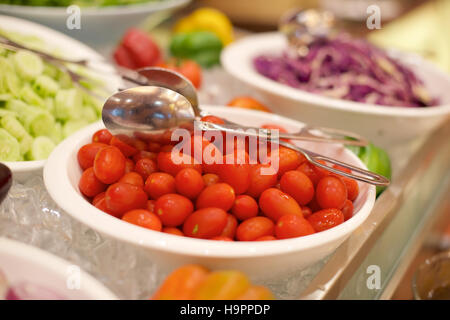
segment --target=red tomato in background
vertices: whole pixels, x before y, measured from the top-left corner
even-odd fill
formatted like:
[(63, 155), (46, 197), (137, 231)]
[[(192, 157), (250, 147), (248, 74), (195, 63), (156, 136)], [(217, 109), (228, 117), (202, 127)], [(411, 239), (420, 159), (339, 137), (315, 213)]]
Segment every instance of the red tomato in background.
[(172, 59), (164, 63), (159, 63), (158, 66), (164, 68), (172, 70), (177, 72), (181, 74), (189, 80), (193, 84), (195, 88), (199, 89), (201, 87), (202, 79), (202, 72), (201, 68), (199, 64), (192, 60), (176, 60)]

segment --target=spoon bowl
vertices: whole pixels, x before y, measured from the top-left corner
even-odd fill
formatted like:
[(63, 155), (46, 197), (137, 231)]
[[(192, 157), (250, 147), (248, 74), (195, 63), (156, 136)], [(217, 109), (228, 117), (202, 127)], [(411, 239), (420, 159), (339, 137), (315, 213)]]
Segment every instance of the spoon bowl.
[(3, 200), (8, 192), (12, 184), (12, 174), (10, 169), (5, 165), (1, 163), (0, 164), (0, 205)]

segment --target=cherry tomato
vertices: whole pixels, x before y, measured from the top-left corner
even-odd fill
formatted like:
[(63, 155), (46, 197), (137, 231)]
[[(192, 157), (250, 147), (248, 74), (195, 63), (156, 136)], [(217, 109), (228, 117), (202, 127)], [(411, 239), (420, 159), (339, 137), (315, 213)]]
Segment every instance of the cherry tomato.
[(94, 206), (98, 209), (104, 212), (116, 217), (115, 215), (110, 212), (106, 205), (106, 201), (104, 196), (102, 199), (98, 200)]
[(309, 217), (312, 213), (312, 211), (310, 207), (306, 206), (301, 206), (303, 216), (305, 219)]
[(277, 222), (275, 229), (275, 234), (278, 239), (284, 239), (304, 236), (315, 233), (315, 230), (307, 220), (299, 215), (293, 214), (286, 214), (281, 217)]
[(139, 152), (144, 151), (146, 151), (147, 147), (147, 143), (144, 141), (136, 138), (132, 140), (132, 146), (136, 148)]
[(99, 151), (95, 157), (93, 168), (95, 174), (100, 181), (106, 184), (111, 184), (119, 180), (123, 175), (125, 170), (125, 166), (126, 160), (124, 156), (118, 148), (111, 146), (103, 148)]
[[(154, 66), (160, 59), (161, 55), (160, 50), (156, 43), (153, 40), (150, 35), (145, 32), (135, 28), (130, 28), (124, 35), (121, 42), (121, 46), (125, 49), (128, 55), (134, 63), (130, 64), (128, 59), (126, 60), (121, 57), (122, 59), (116, 62), (120, 64), (126, 61), (127, 63), (127, 68), (129, 64), (138, 68), (150, 66)], [(120, 56), (117, 54), (116, 59)]]
[(221, 236), (229, 237), (230, 239), (234, 239), (235, 234), (238, 223), (236, 219), (233, 215), (229, 214), (227, 216), (227, 223), (223, 230), (221, 234)]
[(256, 239), (254, 240), (257, 241), (266, 241), (277, 240), (274, 236), (270, 235), (266, 236), (263, 236)]
[(136, 163), (140, 160), (144, 158), (146, 158), (150, 159), (156, 162), (157, 154), (153, 152), (145, 151), (141, 150), (133, 156), (133, 161)]
[(201, 87), (202, 77), (202, 72), (201, 68), (199, 64), (192, 60), (178, 60), (172, 59), (164, 63), (160, 63), (159, 66), (168, 69), (173, 70), (180, 73), (188, 79), (197, 89)]
[(105, 190), (106, 188), (106, 184), (102, 183), (95, 175), (93, 168), (92, 167), (87, 169), (83, 172), (83, 173), (79, 181), (79, 188), (80, 190), (85, 196), (90, 197), (94, 197)]
[(101, 143), (94, 142), (85, 145), (80, 148), (77, 154), (78, 163), (83, 170), (85, 170), (91, 167), (93, 167), (95, 157), (98, 152), (99, 151), (104, 148), (108, 146), (108, 145)]
[(205, 187), (207, 187), (213, 184), (218, 183), (220, 179), (219, 179), (218, 175), (210, 173), (206, 173), (208, 174), (205, 174), (201, 177), (203, 178)]
[(151, 152), (156, 153), (160, 151), (161, 146), (160, 144), (156, 142), (151, 141), (149, 142), (148, 143), (148, 151)]
[(218, 175), (221, 181), (230, 185), (234, 190), (236, 194), (241, 194), (246, 192), (250, 186), (251, 181), (250, 172), (251, 169), (249, 164), (224, 164), (219, 167), (218, 171)]
[(271, 112), (270, 109), (263, 104), (257, 100), (251, 97), (247, 96), (238, 96), (240, 97), (236, 97), (227, 103), (227, 106), (233, 107), (237, 107), (254, 110), (262, 111), (267, 112)]
[(229, 237), (225, 236), (218, 236), (210, 238), (210, 240), (225, 241), (233, 241), (233, 239)]
[(225, 121), (217, 116), (209, 115), (201, 118), (201, 121), (205, 122), (209, 122), (217, 124), (225, 124)]
[(118, 182), (109, 186), (106, 192), (105, 199), (108, 210), (110, 212), (117, 217), (121, 217), (124, 213), (130, 211), (134, 209), (145, 209), (147, 205), (147, 195), (142, 188), (136, 186), (131, 184)]
[(136, 209), (127, 212), (123, 215), (122, 220), (145, 228), (157, 231), (161, 231), (162, 225), (160, 219), (153, 213), (147, 210), (141, 209)]
[(314, 188), (313, 184), (309, 178), (303, 173), (299, 171), (295, 170), (291, 170), (286, 172), (280, 179), (280, 187), (282, 191), (288, 194), (294, 198), (299, 205), (305, 205), (313, 199), (314, 195)]
[(315, 212), (307, 219), (310, 223), (316, 232), (323, 231), (334, 227), (344, 222), (344, 216), (341, 210), (333, 208), (329, 209), (325, 209)]
[(234, 203), (235, 197), (235, 193), (232, 187), (225, 183), (217, 183), (203, 189), (203, 190), (198, 197), (196, 203), (196, 208), (199, 209), (211, 207), (220, 208), (226, 211), (230, 210)]
[(92, 202), (92, 206), (93, 205), (95, 206), (97, 203), (105, 198), (105, 192), (102, 192), (98, 194), (93, 198)]
[(274, 234), (274, 225), (273, 221), (265, 217), (258, 216), (246, 220), (241, 223), (238, 227), (236, 231), (236, 238), (240, 241), (253, 241), (264, 236), (270, 236)]
[(194, 208), (192, 202), (187, 198), (183, 196), (176, 194), (166, 194), (158, 198), (155, 205), (155, 212), (161, 220), (164, 226), (171, 227), (175, 227), (180, 226), (193, 211)]
[[(195, 163), (194, 158), (188, 155), (181, 153), (177, 155), (173, 152), (160, 152), (157, 157), (157, 163), (159, 170), (170, 174), (174, 177), (180, 171), (185, 168), (192, 168), (202, 173), (202, 168), (201, 164)], [(175, 163), (172, 157), (178, 161), (180, 163)]]
[(160, 172), (156, 172), (149, 175), (145, 183), (144, 189), (148, 195), (152, 199), (157, 199), (163, 195), (176, 192), (175, 182), (175, 178), (167, 173)]
[(149, 175), (157, 171), (157, 167), (156, 162), (148, 158), (143, 158), (136, 162), (135, 168), (134, 170), (145, 180), (147, 179)]
[(110, 144), (111, 146), (115, 146), (116, 147), (127, 157), (133, 156), (139, 152), (139, 150), (132, 146), (131, 143), (130, 138), (126, 136), (122, 136), (118, 137), (119, 136), (113, 136), (111, 139)]
[(106, 129), (101, 129), (94, 133), (93, 137), (92, 138), (92, 142), (102, 143), (107, 144), (109, 144), (112, 137), (112, 134)]
[(186, 236), (206, 239), (218, 236), (220, 236), (228, 221), (228, 217), (227, 213), (223, 210), (219, 208), (214, 208), (210, 207), (208, 208), (200, 209), (191, 214), (186, 220), (183, 226), (183, 231)]
[(126, 174), (127, 173), (134, 171), (135, 164), (131, 159), (127, 158), (125, 164), (125, 169), (124, 173)]
[(334, 176), (328, 176), (321, 179), (318, 183), (316, 189), (316, 198), (317, 202), (322, 209), (334, 208), (341, 209), (344, 205), (347, 198), (347, 190), (345, 185), (342, 180)]
[(262, 193), (259, 199), (259, 204), (260, 208), (265, 215), (274, 221), (278, 221), (280, 217), (286, 214), (295, 214), (299, 215), (303, 217), (302, 213), (301, 208), (296, 201), (292, 197), (278, 189), (274, 188), (269, 188)]
[(135, 172), (131, 172), (124, 174), (119, 180), (119, 182), (127, 183), (143, 188), (144, 186), (144, 181), (141, 175)]
[(244, 220), (257, 216), (259, 211), (258, 203), (255, 200), (255, 199), (247, 195), (241, 195), (237, 196), (235, 201), (231, 210), (233, 214), (236, 218), (240, 220)]
[(201, 192), (205, 188), (205, 184), (201, 174), (197, 170), (190, 168), (185, 168), (178, 172), (175, 178), (176, 189), (178, 193), (190, 199), (195, 199)]
[(162, 230), (162, 232), (174, 235), (180, 236), (184, 236), (183, 232), (179, 229), (174, 227), (164, 227)]
[(278, 172), (278, 176), (281, 177), (286, 171), (294, 170), (300, 166), (305, 160), (304, 156), (297, 152), (291, 149), (287, 148), (283, 146), (279, 146), (278, 151), (272, 151), (271, 156), (278, 157), (278, 166), (279, 168)]
[(347, 177), (339, 176), (339, 177), (344, 183), (346, 187), (347, 191), (347, 196), (350, 201), (354, 201), (357, 197), (359, 193), (359, 187), (357, 182), (353, 179)]
[(153, 213), (155, 212), (155, 208), (156, 202), (155, 200), (148, 200), (147, 203), (147, 210)]
[(344, 216), (344, 220), (346, 221), (352, 217), (353, 216), (353, 212), (354, 208), (352, 201), (351, 201), (348, 199), (347, 199), (342, 209), (341, 210)]
[[(263, 191), (276, 185), (277, 181), (277, 173), (273, 170), (270, 169), (270, 164), (259, 164), (257, 165), (251, 166), (250, 171), (250, 185), (246, 193), (254, 198), (258, 198)], [(270, 170), (273, 172), (268, 171)]]
[[(314, 186), (316, 186), (319, 180), (323, 177), (324, 177), (324, 173), (317, 167), (307, 161), (305, 161), (295, 170), (297, 170), (305, 174), (312, 182)], [(322, 170), (326, 172), (326, 170), (320, 169)]]

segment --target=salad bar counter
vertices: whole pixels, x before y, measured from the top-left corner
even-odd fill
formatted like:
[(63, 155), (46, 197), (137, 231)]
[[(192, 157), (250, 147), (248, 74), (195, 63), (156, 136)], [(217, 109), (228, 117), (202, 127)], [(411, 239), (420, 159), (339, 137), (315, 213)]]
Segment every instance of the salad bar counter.
[[(11, 1), (0, 5), (0, 11), (20, 17), (0, 16), (0, 258), (0, 300), (42, 299), (236, 299), (240, 300), (295, 299), (391, 299), (406, 282), (409, 291), (417, 290), (419, 277), (404, 280), (413, 260), (434, 236), (434, 225), (449, 215), (450, 169), (450, 75), (419, 56), (382, 49), (344, 32), (336, 32), (328, 14), (319, 15), (315, 10), (294, 11), (282, 18), (278, 32), (254, 34), (234, 27), (224, 14), (213, 8), (196, 9), (179, 19), (166, 9), (185, 5), (188, 1), (41, 1), (41, 16), (26, 11), (40, 1)], [(57, 31), (34, 22), (53, 14), (47, 25), (59, 24), (56, 11), (71, 4), (85, 10), (89, 30), (102, 30), (116, 16), (132, 15), (135, 7), (155, 14), (138, 28), (140, 16), (124, 30), (112, 29), (109, 35), (80, 33), (75, 41), (70, 30)], [(443, 280), (428, 291), (428, 296), (450, 284)]]

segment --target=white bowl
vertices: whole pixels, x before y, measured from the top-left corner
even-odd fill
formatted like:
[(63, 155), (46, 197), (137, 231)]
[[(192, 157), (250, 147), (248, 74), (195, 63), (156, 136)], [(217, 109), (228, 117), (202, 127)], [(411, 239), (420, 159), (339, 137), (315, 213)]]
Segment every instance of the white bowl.
[[(338, 247), (368, 216), (374, 204), (375, 198), (375, 187), (360, 183), (360, 193), (355, 202), (355, 216), (337, 227), (320, 233), (294, 239), (258, 242), (237, 242), (209, 241), (171, 235), (149, 230), (124, 222), (97, 209), (84, 199), (78, 188), (78, 182), (82, 172), (77, 161), (77, 152), (79, 148), (90, 141), (93, 133), (104, 126), (99, 122), (76, 133), (63, 142), (53, 151), (44, 169), (44, 179), (47, 190), (56, 203), (76, 219), (101, 233), (113, 238), (147, 248), (151, 252), (155, 262), (164, 267), (171, 269), (186, 263), (199, 263), (213, 269), (224, 268), (240, 269), (256, 279), (283, 276), (286, 272), (300, 269), (321, 259)], [(259, 126), (269, 123), (275, 123), (283, 126), (288, 130), (298, 130), (302, 123), (272, 114), (242, 109), (222, 107), (202, 107), (212, 114), (249, 126)], [(325, 144), (298, 143), (312, 151), (320, 152), (363, 168), (364, 164), (352, 153), (341, 146), (330, 145), (325, 148)]]
[(0, 238), (0, 269), (5, 275), (10, 285), (18, 284), (24, 282), (34, 284), (51, 290), (60, 295), (66, 299), (75, 300), (116, 300), (118, 298), (98, 281), (88, 274), (72, 264), (64, 260), (38, 248), (15, 241), (4, 238)]
[(190, 2), (190, 0), (165, 0), (132, 5), (100, 7), (81, 7), (80, 25), (80, 29), (69, 29), (67, 26), (67, 20), (71, 16), (66, 7), (46, 7), (14, 5), (0, 4), (0, 12), (32, 21), (45, 25), (53, 29), (57, 30), (92, 46), (98, 47), (104, 45), (110, 44), (118, 40), (127, 29), (138, 24), (151, 14), (164, 10), (169, 10), (181, 7)]
[(391, 53), (413, 70), (424, 83), (429, 92), (441, 100), (442, 105), (423, 108), (407, 108), (373, 105), (326, 97), (308, 92), (279, 83), (259, 74), (253, 66), (253, 60), (256, 56), (269, 54), (280, 55), (288, 45), (285, 37), (279, 33), (264, 33), (246, 37), (227, 46), (222, 53), (221, 62), (226, 71), (236, 78), (256, 89), (269, 103), (269, 107), (275, 112), (291, 118), (300, 120), (311, 124), (349, 130), (360, 134), (386, 149), (425, 135), (442, 123), (450, 116), (450, 76), (439, 70), (431, 64), (416, 56), (400, 53)]
[[(0, 27), (5, 30), (23, 33), (36, 36), (49, 45), (49, 47), (54, 47), (61, 51), (61, 54), (66, 56), (71, 59), (88, 59), (93, 67), (105, 72), (100, 74), (96, 77), (105, 81), (108, 85), (108, 89), (111, 93), (116, 91), (119, 87), (121, 83), (121, 79), (115, 72), (113, 67), (104, 61), (103, 57), (95, 51), (87, 46), (65, 35), (38, 24), (17, 18), (0, 15)], [(13, 177), (16, 181), (23, 182), (27, 180), (32, 175), (41, 174), (46, 160), (38, 161), (4, 162), (13, 171)]]

